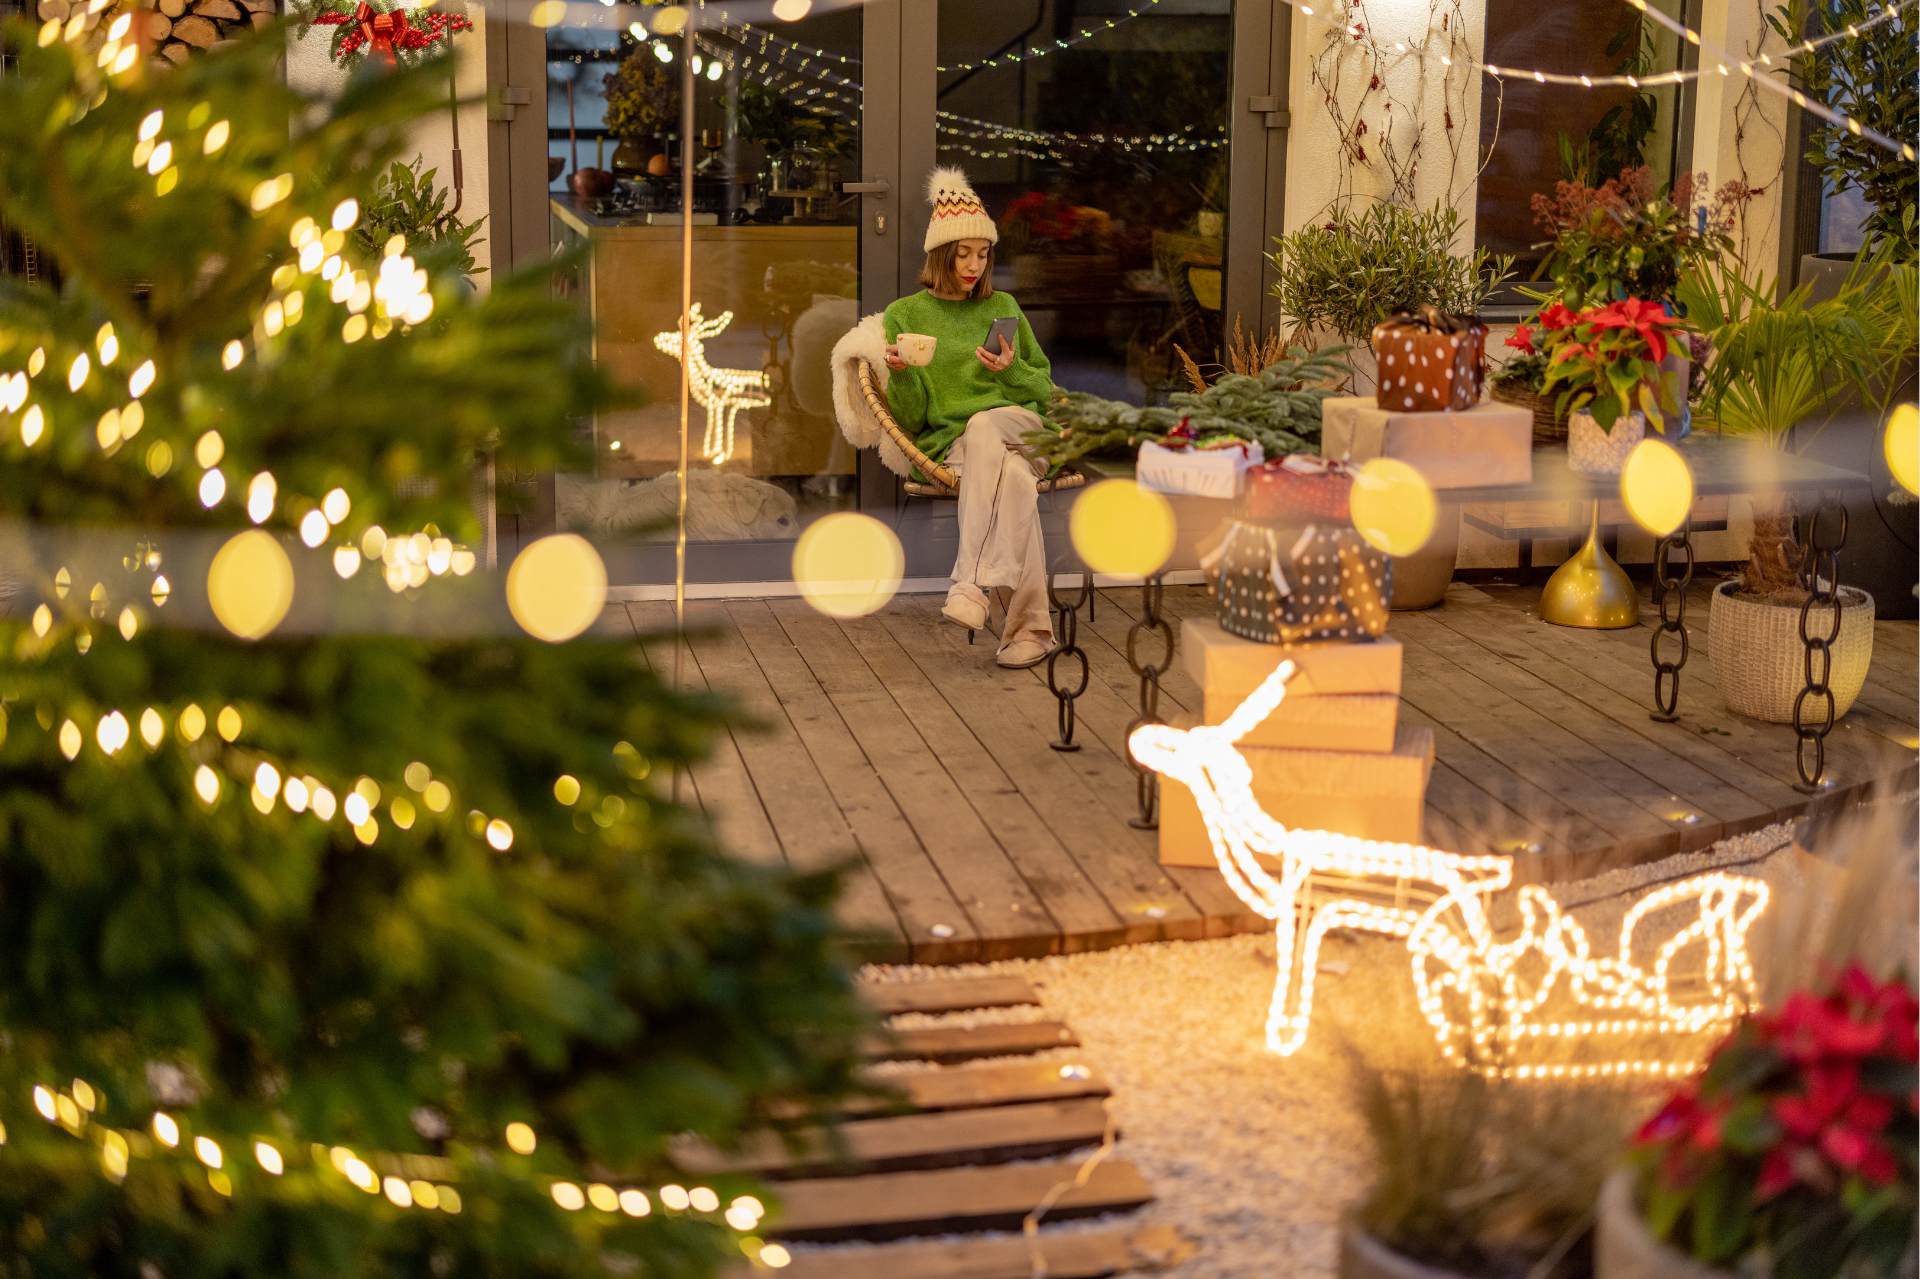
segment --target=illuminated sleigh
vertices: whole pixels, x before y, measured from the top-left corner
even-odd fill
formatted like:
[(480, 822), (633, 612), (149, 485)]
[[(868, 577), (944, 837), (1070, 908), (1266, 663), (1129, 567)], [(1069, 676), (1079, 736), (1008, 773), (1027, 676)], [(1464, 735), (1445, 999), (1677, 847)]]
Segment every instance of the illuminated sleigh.
[[(1376, 842), (1323, 831), (1290, 830), (1267, 815), (1253, 797), (1251, 769), (1232, 745), (1277, 708), (1295, 668), (1285, 662), (1221, 725), (1183, 730), (1161, 725), (1143, 726), (1128, 741), (1136, 760), (1187, 785), (1199, 806), (1220, 868), (1233, 892), (1276, 926), (1278, 974), (1266, 1024), (1268, 1048), (1285, 1056), (1299, 1049), (1308, 1034), (1319, 943), (1331, 928), (1352, 928), (1406, 938), (1418, 1000), (1446, 1060), (1492, 1074), (1552, 1078), (1687, 1073), (1697, 1065), (1681, 1048), (1704, 1049), (1752, 1005), (1755, 985), (1744, 939), (1768, 901), (1768, 886), (1751, 878), (1709, 872), (1658, 888), (1627, 911), (1613, 957), (1595, 957), (1585, 931), (1538, 885), (1517, 893), (1518, 931), (1501, 938), (1489, 918), (1490, 897), (1511, 884), (1511, 859), (1448, 853), (1416, 845)], [(1654, 941), (1645, 936), (1691, 905), (1692, 919)]]

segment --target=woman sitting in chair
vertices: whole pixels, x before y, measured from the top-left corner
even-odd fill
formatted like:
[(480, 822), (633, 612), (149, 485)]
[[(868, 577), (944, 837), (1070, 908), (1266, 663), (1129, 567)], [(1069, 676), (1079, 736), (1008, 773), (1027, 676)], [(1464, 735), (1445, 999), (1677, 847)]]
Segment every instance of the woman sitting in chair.
[[(926, 264), (919, 278), (924, 291), (896, 300), (884, 310), (885, 360), (892, 373), (885, 390), (893, 417), (927, 457), (959, 473), (959, 551), (942, 616), (972, 631), (985, 627), (988, 592), (1001, 586), (1011, 590), (997, 663), (1006, 668), (1030, 667), (1044, 660), (1054, 647), (1046, 586), (1046, 557), (1039, 523), (1037, 489), (1046, 464), (1023, 451), (1022, 436), (1045, 426), (1043, 414), (1053, 391), (1049, 365), (1016, 301), (990, 284), (997, 231), (961, 169), (936, 168), (928, 185), (933, 212), (925, 242)], [(907, 364), (897, 344), (902, 332), (936, 338), (930, 364)], [(1009, 344), (1003, 334), (987, 347), (994, 320), (1017, 320), (1017, 339)]]

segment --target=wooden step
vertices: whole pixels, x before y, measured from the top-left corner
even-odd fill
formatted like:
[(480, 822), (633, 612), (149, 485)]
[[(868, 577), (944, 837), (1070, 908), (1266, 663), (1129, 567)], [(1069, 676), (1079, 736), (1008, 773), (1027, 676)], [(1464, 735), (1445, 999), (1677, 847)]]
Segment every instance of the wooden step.
[[(782, 1216), (773, 1234), (782, 1239), (829, 1241), (858, 1239), (879, 1242), (916, 1235), (1016, 1228), (1057, 1182), (1074, 1179), (1080, 1164), (1071, 1161), (991, 1167), (972, 1167), (792, 1181), (781, 1185)], [(1154, 1199), (1150, 1189), (1132, 1164), (1110, 1159), (1097, 1166), (1085, 1186), (1064, 1192), (1047, 1215), (1050, 1221), (1132, 1210)]]
[[(961, 1240), (901, 1243), (869, 1248), (808, 1250), (796, 1254), (780, 1279), (1030, 1279), (1033, 1269), (1025, 1239), (1018, 1236), (996, 1235)], [(1170, 1225), (1054, 1234), (1043, 1230), (1039, 1239), (1049, 1279), (1098, 1279), (1144, 1267), (1159, 1271), (1191, 1256), (1194, 1248)], [(726, 1279), (747, 1279), (752, 1272), (744, 1269), (729, 1273)]]
[(888, 1035), (877, 1036), (862, 1045), (863, 1053), (877, 1059), (915, 1059), (952, 1062), (995, 1056), (1024, 1055), (1051, 1048), (1080, 1046), (1076, 1035), (1064, 1024), (1048, 1021), (982, 1025), (969, 1028), (941, 1027), (891, 1031)]
[[(1082, 1097), (1107, 1097), (1112, 1090), (1101, 1075), (1087, 1064), (1042, 1062), (910, 1072), (886, 1077), (886, 1082), (905, 1092), (912, 1107), (921, 1111), (957, 1110)], [(883, 1108), (883, 1103), (873, 1103), (865, 1108), (870, 1111)]]
[(731, 1154), (692, 1137), (675, 1140), (670, 1152), (674, 1164), (691, 1177), (743, 1173), (775, 1177), (934, 1169), (970, 1164), (985, 1165), (1060, 1155), (1101, 1141), (1106, 1127), (1105, 1103), (1094, 1098), (850, 1121), (835, 1132), (813, 1127), (791, 1135), (801, 1143), (798, 1154), (791, 1151), (781, 1135), (767, 1130), (748, 1135), (739, 1151)]
[(857, 988), (868, 1005), (884, 1016), (908, 1012), (939, 1013), (981, 1008), (1034, 1005), (1040, 1002), (1035, 991), (1023, 977), (984, 977), (914, 982), (884, 983), (862, 983)]

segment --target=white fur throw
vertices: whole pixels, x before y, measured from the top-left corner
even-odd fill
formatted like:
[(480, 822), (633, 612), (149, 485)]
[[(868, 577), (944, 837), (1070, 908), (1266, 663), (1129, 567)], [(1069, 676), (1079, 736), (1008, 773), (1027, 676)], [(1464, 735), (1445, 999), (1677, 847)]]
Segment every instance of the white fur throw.
[(885, 360), (885, 341), (882, 314), (877, 313), (867, 316), (838, 340), (832, 351), (833, 395), (836, 417), (843, 435), (855, 449), (876, 448), (882, 463), (895, 474), (906, 476), (911, 468), (903, 451), (885, 432), (860, 391), (856, 361), (864, 359), (872, 369), (876, 389), (884, 395), (890, 372)]

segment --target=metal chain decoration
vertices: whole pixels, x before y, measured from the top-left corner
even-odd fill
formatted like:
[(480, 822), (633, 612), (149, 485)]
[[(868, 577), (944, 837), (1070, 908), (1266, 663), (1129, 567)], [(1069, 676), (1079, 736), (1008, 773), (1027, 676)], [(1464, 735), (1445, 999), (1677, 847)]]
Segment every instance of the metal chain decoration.
[[(1794, 788), (1804, 793), (1817, 793), (1832, 784), (1824, 779), (1825, 762), (1824, 742), (1836, 719), (1836, 702), (1828, 683), (1831, 672), (1831, 645), (1838, 639), (1842, 624), (1842, 610), (1839, 598), (1838, 555), (1846, 540), (1848, 522), (1845, 506), (1821, 505), (1809, 518), (1802, 581), (1809, 594), (1801, 609), (1799, 631), (1804, 650), (1805, 686), (1796, 697), (1791, 718), (1796, 734), (1796, 764), (1801, 780)], [(1829, 545), (1820, 541), (1821, 517), (1831, 511), (1838, 513), (1838, 537)], [(1826, 609), (1829, 620), (1824, 635), (1812, 634), (1809, 629), (1816, 609)], [(1817, 697), (1825, 701), (1824, 715), (1811, 724), (1806, 717), (1808, 699)], [(1813, 744), (1813, 764), (1810, 770), (1806, 758), (1808, 743)], [(1820, 656), (1816, 670), (1815, 652)]]
[[(1128, 633), (1126, 655), (1130, 667), (1140, 679), (1140, 714), (1128, 725), (1124, 737), (1128, 740), (1141, 726), (1163, 723), (1158, 714), (1159, 679), (1172, 665), (1176, 641), (1171, 625), (1161, 613), (1164, 587), (1162, 573), (1155, 572), (1142, 583), (1142, 615), (1133, 624)], [(1129, 750), (1128, 763), (1136, 771), (1140, 814), (1128, 820), (1130, 827), (1151, 831), (1158, 828), (1158, 774), (1134, 760)], [(1141, 634), (1158, 631), (1165, 643), (1164, 653), (1159, 663), (1141, 663), (1137, 651)]]
[[(1085, 570), (1079, 593), (1064, 600), (1055, 593), (1055, 574), (1048, 573), (1047, 590), (1050, 607), (1058, 616), (1055, 650), (1048, 657), (1046, 667), (1048, 688), (1058, 701), (1058, 740), (1049, 744), (1054, 750), (1065, 752), (1078, 751), (1081, 745), (1073, 740), (1076, 723), (1075, 700), (1086, 691), (1091, 676), (1087, 654), (1077, 645), (1078, 609), (1084, 605), (1092, 618), (1093, 574)], [(1056, 681), (1056, 663), (1064, 657), (1078, 657), (1081, 667), (1078, 686), (1068, 691)]]
[[(1661, 619), (1660, 627), (1651, 633), (1650, 654), (1654, 669), (1654, 710), (1649, 714), (1652, 721), (1676, 723), (1681, 671), (1690, 656), (1690, 639), (1685, 627), (1687, 595), (1693, 576), (1695, 557), (1690, 537), (1691, 519), (1690, 514), (1677, 531), (1660, 540), (1655, 549), (1656, 586), (1655, 599)], [(1662, 660), (1661, 637), (1669, 634), (1678, 636), (1679, 651), (1677, 661)], [(1677, 578), (1671, 575), (1671, 550), (1676, 546), (1685, 552), (1684, 569)], [(1669, 601), (1677, 598), (1677, 610), (1669, 616)]]

